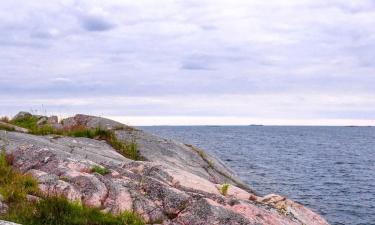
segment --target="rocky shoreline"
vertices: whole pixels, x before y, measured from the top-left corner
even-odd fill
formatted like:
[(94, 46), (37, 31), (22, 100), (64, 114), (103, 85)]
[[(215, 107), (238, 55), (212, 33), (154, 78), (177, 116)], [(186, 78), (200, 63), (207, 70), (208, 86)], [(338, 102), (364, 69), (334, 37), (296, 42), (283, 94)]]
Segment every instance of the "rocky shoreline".
[[(148, 224), (182, 225), (225, 224), (231, 225), (244, 224), (284, 225), (289, 224), (311, 225), (328, 224), (321, 216), (300, 204), (278, 195), (272, 194), (265, 196), (259, 196), (218, 159), (193, 146), (158, 137), (109, 119), (79, 114), (73, 117), (67, 118), (59, 122), (57, 117), (44, 117), (21, 112), (14, 119), (31, 116), (37, 119), (37, 126), (47, 126), (55, 131), (62, 131), (74, 128), (99, 129), (111, 132), (118, 142), (129, 143), (135, 143), (139, 161), (127, 158), (113, 147), (108, 141), (96, 138), (74, 137), (69, 137), (59, 134), (36, 135), (26, 129), (4, 121), (0, 125), (0, 147), (13, 157), (13, 167), (22, 172), (30, 174), (38, 180), (40, 190), (44, 193), (50, 195), (62, 195), (73, 201), (79, 201), (88, 206), (99, 208), (103, 211), (117, 214), (127, 210), (135, 212)], [(104, 174), (92, 171), (93, 167), (105, 168), (108, 172)], [(0, 200), (0, 208), (6, 208), (6, 203)]]

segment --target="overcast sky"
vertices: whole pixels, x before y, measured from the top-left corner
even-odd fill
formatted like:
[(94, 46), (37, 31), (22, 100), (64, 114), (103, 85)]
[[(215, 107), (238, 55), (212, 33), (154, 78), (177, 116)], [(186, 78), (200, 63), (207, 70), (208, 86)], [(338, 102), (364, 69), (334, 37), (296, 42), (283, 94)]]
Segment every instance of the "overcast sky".
[(115, 118), (134, 125), (155, 124), (250, 124), (254, 123), (273, 124), (375, 124), (375, 0), (284, 0), (174, 0), (143, 0), (31, 1), (2, 0), (0, 6), (0, 114), (11, 115), (21, 110), (32, 110), (44, 113), (64, 116), (76, 113), (85, 113)]

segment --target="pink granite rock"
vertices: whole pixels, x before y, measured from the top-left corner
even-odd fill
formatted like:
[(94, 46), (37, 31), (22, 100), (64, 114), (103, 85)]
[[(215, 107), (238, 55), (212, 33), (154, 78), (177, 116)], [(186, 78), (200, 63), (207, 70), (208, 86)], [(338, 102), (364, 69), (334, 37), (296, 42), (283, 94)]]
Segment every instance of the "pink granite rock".
[[(6, 132), (0, 131), (0, 138), (6, 138), (5, 149), (14, 155), (13, 166), (23, 172), (32, 174), (39, 182), (40, 189), (47, 195), (63, 195), (71, 200), (80, 201), (87, 205), (99, 208), (104, 211), (117, 214), (127, 210), (131, 210), (139, 214), (149, 224), (190, 225), (252, 225), (256, 224), (273, 225), (324, 225), (328, 224), (322, 217), (300, 204), (278, 195), (258, 196), (241, 182), (226, 168), (211, 156), (200, 153), (188, 146), (172, 141), (166, 140), (135, 131), (115, 130), (121, 140), (137, 137), (138, 142), (142, 153), (149, 161), (135, 161), (125, 158), (107, 144), (100, 141), (84, 138), (76, 138), (45, 136), (36, 136), (15, 132)], [(114, 128), (120, 123), (82, 115), (64, 120), (64, 126), (78, 126)], [(91, 172), (92, 167), (98, 165), (105, 167), (111, 172), (104, 175)], [(220, 193), (219, 189), (223, 183), (229, 183), (229, 188), (225, 196)]]

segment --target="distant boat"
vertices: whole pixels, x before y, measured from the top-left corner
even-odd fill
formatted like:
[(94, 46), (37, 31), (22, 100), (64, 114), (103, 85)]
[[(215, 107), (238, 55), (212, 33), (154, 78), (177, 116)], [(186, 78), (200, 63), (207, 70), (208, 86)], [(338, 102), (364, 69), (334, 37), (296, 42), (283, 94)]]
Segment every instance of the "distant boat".
[(261, 124), (249, 124), (251, 125), (247, 125), (250, 126), (265, 126)]

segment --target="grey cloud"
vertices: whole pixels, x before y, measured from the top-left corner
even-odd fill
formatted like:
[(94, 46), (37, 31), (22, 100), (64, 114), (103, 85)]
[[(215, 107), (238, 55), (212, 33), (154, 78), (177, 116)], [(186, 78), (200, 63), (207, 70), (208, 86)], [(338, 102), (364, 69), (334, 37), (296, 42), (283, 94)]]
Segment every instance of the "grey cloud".
[(109, 21), (104, 18), (98, 16), (90, 15), (88, 16), (84, 16), (82, 19), (82, 24), (84, 29), (88, 31), (105, 31), (113, 29), (116, 26), (111, 22)]
[(213, 69), (209, 67), (209, 66), (204, 63), (206, 62), (192, 61), (187, 61), (182, 64), (181, 69), (188, 70), (211, 70)]

